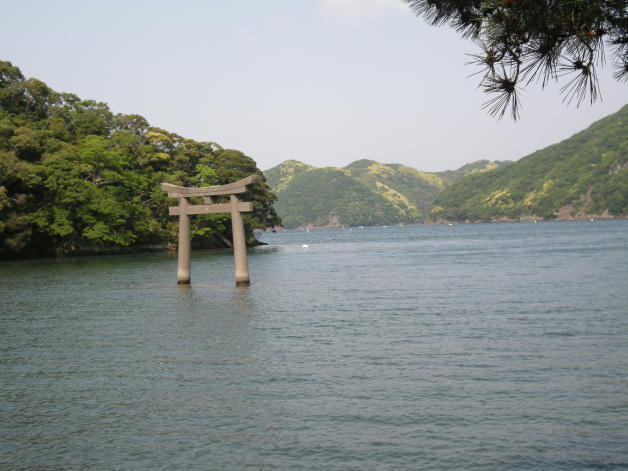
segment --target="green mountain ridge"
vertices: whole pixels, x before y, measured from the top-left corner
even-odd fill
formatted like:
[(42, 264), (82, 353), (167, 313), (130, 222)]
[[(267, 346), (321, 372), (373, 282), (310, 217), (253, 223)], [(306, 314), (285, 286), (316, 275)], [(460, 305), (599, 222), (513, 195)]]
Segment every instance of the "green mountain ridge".
[(465, 222), (534, 219), (566, 219), (600, 217), (628, 217), (628, 105), (624, 105), (619, 111), (596, 122), (584, 130), (563, 141), (535, 152), (507, 166), (488, 172), (469, 175), (455, 182), (438, 195), (431, 210), (430, 216), (432, 220)]
[(427, 219), (434, 198), (449, 184), (467, 174), (485, 171), (505, 165), (510, 162), (491, 162), (486, 160), (475, 162), (455, 171), (437, 172), (425, 172), (399, 164), (383, 164), (373, 160), (361, 159), (342, 168), (330, 167), (319, 168), (294, 160), (288, 160), (264, 172), (267, 180), (278, 198), (275, 207), (285, 227), (331, 227), (344, 226), (409, 224), (423, 222)]
[(399, 164), (385, 164), (363, 158), (342, 168), (329, 167), (320, 169), (292, 159), (264, 172), (268, 182), (279, 197), (275, 207), (287, 227), (370, 225), (384, 225), (450, 221), (463, 222), (496, 221), (535, 219), (558, 219), (620, 217), (628, 217), (628, 104), (617, 112), (594, 123), (586, 129), (563, 141), (535, 152), (515, 162), (481, 160), (467, 164), (458, 169), (439, 172), (425, 172)]

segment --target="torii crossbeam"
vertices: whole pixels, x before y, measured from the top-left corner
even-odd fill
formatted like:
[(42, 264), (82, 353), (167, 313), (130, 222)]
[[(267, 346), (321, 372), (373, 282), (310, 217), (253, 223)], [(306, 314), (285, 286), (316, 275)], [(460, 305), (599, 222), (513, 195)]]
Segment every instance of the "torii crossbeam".
[[(259, 181), (259, 175), (252, 175), (245, 178), (229, 184), (209, 187), (184, 187), (166, 183), (161, 183), (161, 189), (168, 192), (168, 197), (179, 198), (179, 206), (169, 207), (169, 214), (179, 216), (178, 260), (177, 283), (183, 285), (191, 284), (191, 265), (190, 248), (191, 242), (189, 216), (199, 214), (231, 213), (236, 285), (241, 286), (250, 286), (245, 236), (241, 212), (252, 212), (252, 202), (240, 202), (236, 194), (245, 193), (247, 185)], [(210, 197), (219, 195), (230, 195), (230, 203), (213, 203)], [(190, 205), (188, 199), (192, 197), (203, 197), (205, 204), (201, 205)]]

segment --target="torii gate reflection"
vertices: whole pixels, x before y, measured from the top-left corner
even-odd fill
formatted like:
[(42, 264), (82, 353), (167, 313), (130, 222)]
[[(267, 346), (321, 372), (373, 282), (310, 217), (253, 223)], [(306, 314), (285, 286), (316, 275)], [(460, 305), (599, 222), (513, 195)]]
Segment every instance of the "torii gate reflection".
[[(236, 194), (245, 193), (247, 185), (259, 181), (259, 175), (252, 175), (245, 178), (229, 184), (209, 187), (184, 187), (166, 183), (161, 183), (161, 189), (168, 192), (168, 197), (179, 198), (179, 206), (169, 207), (169, 214), (179, 216), (177, 284), (190, 285), (191, 275), (191, 243), (189, 215), (201, 214), (231, 213), (236, 286), (246, 286), (250, 285), (249, 273), (244, 230), (241, 212), (252, 212), (252, 202), (240, 202)], [(213, 203), (211, 196), (230, 195), (230, 203)], [(189, 205), (188, 197), (204, 197), (204, 205)]]

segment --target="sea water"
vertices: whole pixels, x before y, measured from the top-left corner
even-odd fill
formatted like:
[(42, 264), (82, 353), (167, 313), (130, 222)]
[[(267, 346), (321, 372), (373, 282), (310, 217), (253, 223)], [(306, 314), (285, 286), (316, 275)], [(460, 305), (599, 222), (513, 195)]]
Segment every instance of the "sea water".
[(628, 469), (628, 220), (354, 228), (264, 233), (259, 237), (269, 245), (248, 250), (252, 286), (236, 289), (230, 251), (200, 251), (193, 253), (191, 287), (176, 286), (176, 254), (99, 257), (0, 263), (0, 468), (14, 470), (405, 470), (549, 470)]

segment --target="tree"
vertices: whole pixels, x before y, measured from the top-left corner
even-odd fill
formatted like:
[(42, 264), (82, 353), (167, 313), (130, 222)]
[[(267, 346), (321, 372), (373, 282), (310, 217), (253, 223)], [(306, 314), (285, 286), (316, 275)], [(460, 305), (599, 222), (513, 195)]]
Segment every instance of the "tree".
[(502, 117), (509, 109), (514, 119), (518, 118), (520, 105), (519, 96), (520, 87), (539, 80), (544, 88), (551, 79), (563, 81), (561, 91), (567, 104), (575, 100), (578, 105), (588, 96), (591, 102), (598, 99), (599, 91), (596, 67), (605, 64), (605, 46), (611, 48), (616, 80), (625, 82), (628, 78), (628, 0), (403, 0), (417, 14), (433, 25), (448, 24), (465, 37), (472, 38), (481, 50), (472, 56), (471, 62), (482, 67), (478, 73), (482, 75), (480, 85), (491, 98), (482, 106), (492, 115)]
[[(64, 254), (125, 249), (172, 244), (177, 239), (177, 223), (168, 214), (168, 207), (174, 203), (160, 187), (160, 183), (166, 181), (185, 186), (211, 185), (229, 183), (251, 174), (263, 176), (253, 160), (238, 151), (224, 150), (214, 142), (198, 142), (150, 125), (142, 116), (113, 114), (106, 104), (91, 100), (81, 100), (77, 95), (56, 92), (37, 79), (25, 79), (19, 69), (7, 61), (0, 61), (0, 258), (19, 256)], [(275, 226), (281, 224), (271, 204), (277, 198), (263, 181), (250, 186), (244, 198), (253, 202), (253, 213), (245, 218), (245, 228), (250, 239), (253, 227)], [(202, 215), (191, 221), (196, 244), (205, 247), (223, 247), (227, 245), (230, 224), (228, 215)]]

